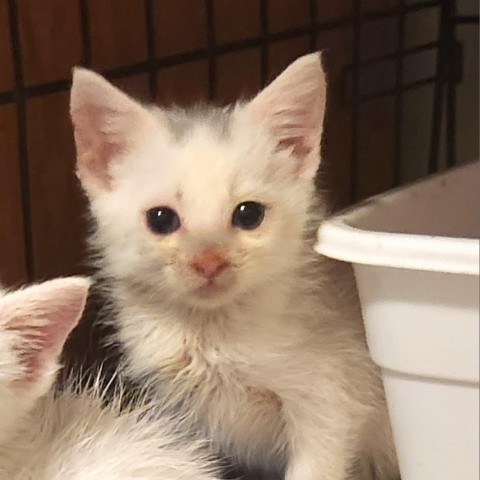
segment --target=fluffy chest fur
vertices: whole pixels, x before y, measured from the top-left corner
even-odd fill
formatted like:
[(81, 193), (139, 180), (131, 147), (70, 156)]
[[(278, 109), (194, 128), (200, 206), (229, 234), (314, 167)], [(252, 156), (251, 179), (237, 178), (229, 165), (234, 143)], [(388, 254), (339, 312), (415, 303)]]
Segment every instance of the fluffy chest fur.
[[(120, 339), (127, 352), (125, 366), (128, 374), (134, 378), (143, 377), (156, 384), (162, 403), (175, 407), (181, 406), (183, 414), (188, 415), (193, 423), (224, 452), (241, 458), (249, 463), (259, 463), (250, 452), (250, 446), (255, 445), (258, 454), (264, 459), (268, 457), (278, 465), (284, 462), (286, 443), (281, 399), (265, 381), (273, 358), (286, 358), (286, 349), (291, 348), (292, 339), (285, 345), (285, 334), (288, 329), (279, 333), (277, 341), (272, 343), (272, 332), (264, 325), (278, 322), (270, 308), (262, 308), (241, 310), (234, 312), (225, 311), (218, 315), (205, 315), (200, 312), (170, 311), (166, 314), (160, 305), (156, 314), (140, 313), (136, 308), (123, 310), (119, 317), (120, 329)], [(265, 320), (263, 329), (254, 320), (260, 317)], [(272, 449), (272, 438), (279, 438), (278, 445)]]
[[(124, 292), (116, 297), (130, 299), (122, 306), (118, 319), (119, 339), (126, 349), (125, 369), (130, 376), (154, 381), (161, 403), (181, 408), (220, 450), (252, 466), (269, 464), (283, 467), (291, 447), (287, 425), (288, 415), (283, 404), (312, 402), (313, 416), (328, 417), (334, 415), (339, 396), (349, 403), (348, 415), (360, 417), (375, 408), (381, 399), (381, 387), (378, 376), (368, 357), (354, 297), (344, 305), (337, 304), (334, 309), (335, 288), (328, 288), (332, 295), (329, 301), (322, 299), (319, 286), (308, 289), (292, 276), (290, 280), (256, 293), (254, 301), (221, 311), (209, 312), (170, 308), (163, 304), (146, 306)], [(337, 277), (340, 292), (347, 287), (348, 271)], [(349, 382), (337, 382), (348, 373)], [(364, 419), (357, 426), (362, 429)], [(309, 276), (304, 271), (303, 280)]]

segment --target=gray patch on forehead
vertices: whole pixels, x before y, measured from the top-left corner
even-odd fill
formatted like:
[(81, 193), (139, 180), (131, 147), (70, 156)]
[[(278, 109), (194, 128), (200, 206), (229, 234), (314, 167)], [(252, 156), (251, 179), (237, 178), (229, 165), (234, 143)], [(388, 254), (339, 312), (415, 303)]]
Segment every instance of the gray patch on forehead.
[(166, 108), (155, 108), (154, 111), (158, 116), (166, 120), (169, 129), (176, 141), (181, 141), (187, 137), (194, 129), (200, 126), (206, 127), (211, 130), (212, 134), (220, 140), (226, 140), (230, 135), (233, 106), (220, 107), (204, 104), (199, 104), (189, 108), (172, 107)]

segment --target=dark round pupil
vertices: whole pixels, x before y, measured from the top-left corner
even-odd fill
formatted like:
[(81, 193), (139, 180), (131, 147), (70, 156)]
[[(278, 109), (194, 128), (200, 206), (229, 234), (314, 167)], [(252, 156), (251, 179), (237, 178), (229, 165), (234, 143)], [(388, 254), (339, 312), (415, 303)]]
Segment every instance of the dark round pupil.
[(232, 223), (233, 225), (246, 230), (251, 230), (256, 228), (262, 223), (264, 216), (265, 208), (262, 204), (251, 201), (247, 201), (249, 202), (244, 202), (238, 205), (234, 211), (232, 218)]
[(180, 226), (180, 220), (178, 216), (175, 211), (170, 208), (166, 207), (156, 207), (148, 210), (146, 214), (147, 218), (147, 224), (150, 230), (155, 233), (160, 234), (168, 234), (173, 232), (177, 230)]

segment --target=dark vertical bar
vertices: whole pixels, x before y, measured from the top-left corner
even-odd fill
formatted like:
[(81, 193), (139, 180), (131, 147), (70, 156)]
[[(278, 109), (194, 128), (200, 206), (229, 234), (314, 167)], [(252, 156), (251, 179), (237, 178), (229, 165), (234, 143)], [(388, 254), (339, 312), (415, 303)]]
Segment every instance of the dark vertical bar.
[(157, 95), (157, 73), (156, 62), (155, 39), (155, 32), (154, 9), (153, 0), (145, 0), (145, 19), (147, 31), (147, 46), (148, 64), (149, 86), (149, 91), (151, 100), (154, 101)]
[(310, 26), (310, 51), (317, 51), (317, 27), (316, 29), (317, 23), (317, 4), (316, 0), (309, 0)]
[(33, 245), (31, 222), (31, 209), (30, 186), (27, 141), (26, 114), (26, 102), (24, 94), (24, 84), (21, 53), (21, 47), (19, 31), (19, 20), (16, 0), (8, 0), (8, 13), (10, 32), (9, 30), (13, 64), (14, 80), (14, 89), (13, 94), (17, 109), (18, 146), (20, 165), (21, 189), (21, 194), (25, 252), (24, 251), (28, 281), (33, 281), (34, 277), (34, 268)]
[(456, 61), (454, 57), (458, 50), (455, 35), (455, 21), (456, 11), (455, 0), (448, 0), (445, 7), (446, 8), (445, 33), (447, 48), (446, 56), (448, 57), (447, 67), (446, 90), (446, 167), (451, 167), (455, 165), (456, 161), (456, 90), (457, 74), (455, 66)]
[(267, 83), (268, 79), (269, 70), (268, 57), (268, 36), (269, 32), (268, 19), (268, 9), (267, 0), (260, 0), (259, 4), (260, 6), (260, 12), (261, 40), (260, 50), (261, 60), (261, 80), (262, 88)]
[(353, 30), (354, 34), (353, 47), (352, 76), (352, 107), (351, 122), (352, 135), (351, 158), (351, 171), (350, 198), (351, 202), (357, 201), (358, 161), (359, 137), (359, 125), (360, 91), (359, 77), (360, 73), (361, 36), (361, 15), (362, 11), (361, 4), (361, 0), (353, 0)]
[(446, 39), (446, 34), (448, 27), (448, 20), (446, 8), (448, 0), (443, 0), (441, 4), (440, 17), (440, 36), (437, 54), (436, 81), (434, 87), (434, 94), (432, 116), (432, 125), (430, 143), (430, 156), (428, 166), (428, 173), (432, 173), (438, 170), (439, 164), (440, 138), (442, 120), (445, 79), (445, 65), (448, 46)]
[(400, 0), (398, 20), (398, 38), (397, 45), (396, 68), (395, 91), (395, 134), (394, 157), (393, 182), (393, 186), (397, 186), (400, 182), (400, 173), (402, 157), (402, 130), (403, 108), (403, 63), (405, 44), (405, 26), (407, 7), (406, 0)]
[(81, 37), (82, 43), (82, 65), (86, 66), (90, 66), (92, 61), (91, 46), (90, 30), (89, 19), (89, 15), (88, 0), (79, 0), (80, 16)]
[(456, 86), (453, 82), (449, 81), (447, 82), (446, 103), (446, 140), (447, 144), (446, 155), (446, 163), (447, 167), (453, 167), (456, 163)]
[(207, 31), (208, 53), (207, 51), (208, 59), (209, 81), (208, 87), (209, 91), (208, 93), (209, 99), (214, 99), (216, 96), (217, 85), (216, 78), (216, 57), (215, 48), (216, 42), (215, 27), (214, 0), (206, 0), (207, 24)]
[(459, 15), (455, 17), (455, 23), (458, 24), (478, 24), (479, 22), (479, 15)]

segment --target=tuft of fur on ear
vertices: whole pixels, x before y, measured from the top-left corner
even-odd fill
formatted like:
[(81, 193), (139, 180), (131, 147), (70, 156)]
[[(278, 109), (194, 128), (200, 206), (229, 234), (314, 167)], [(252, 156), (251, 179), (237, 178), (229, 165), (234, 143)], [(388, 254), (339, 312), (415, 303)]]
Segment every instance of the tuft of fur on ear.
[(52, 373), (57, 365), (57, 361), (67, 337), (71, 331), (77, 324), (83, 312), (90, 282), (86, 278), (78, 277), (71, 277), (49, 281), (7, 294), (0, 298), (0, 329), (11, 337), (10, 347), (15, 354), (20, 365), (20, 378), (15, 379), (18, 386), (26, 387), (40, 381), (44, 375)]
[(301, 57), (296, 60), (269, 85), (256, 96), (246, 107), (246, 113), (254, 123), (263, 125), (271, 132), (281, 149), (291, 149), (292, 154), (299, 161), (294, 170), (299, 177), (308, 178), (313, 178), (318, 168), (320, 161), (320, 145), (326, 101), (326, 83), (325, 76), (321, 63), (321, 57), (319, 53), (313, 53)]
[(89, 70), (78, 67), (74, 68), (70, 98), (70, 113), (74, 129), (74, 134), (77, 153), (77, 173), (86, 190), (95, 192), (99, 189), (108, 189), (110, 183), (109, 166), (111, 161), (117, 156), (127, 152), (132, 147), (132, 142), (153, 126), (155, 122), (154, 118), (143, 106), (115, 87), (100, 75)]

